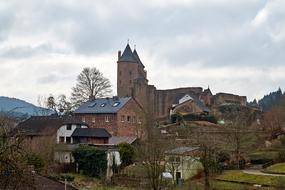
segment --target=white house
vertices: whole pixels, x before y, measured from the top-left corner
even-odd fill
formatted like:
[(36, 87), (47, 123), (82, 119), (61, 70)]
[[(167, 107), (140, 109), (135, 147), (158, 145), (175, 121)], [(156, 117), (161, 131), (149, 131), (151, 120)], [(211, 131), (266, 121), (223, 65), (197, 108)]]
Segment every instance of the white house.
[(58, 145), (60, 143), (73, 144), (73, 140), (72, 135), (75, 130), (75, 129), (80, 128), (88, 128), (86, 124), (65, 124), (61, 126), (57, 131), (57, 134), (56, 141)]

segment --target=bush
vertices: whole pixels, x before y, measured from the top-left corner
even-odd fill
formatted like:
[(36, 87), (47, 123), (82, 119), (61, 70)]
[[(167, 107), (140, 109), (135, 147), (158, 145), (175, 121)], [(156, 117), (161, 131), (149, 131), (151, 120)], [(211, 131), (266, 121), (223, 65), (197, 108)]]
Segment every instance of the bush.
[(40, 155), (36, 154), (32, 153), (34, 154), (28, 155), (28, 156), (27, 160), (29, 165), (33, 165), (36, 172), (40, 172), (43, 168), (45, 165), (44, 161), (42, 157)]
[(280, 162), (285, 162), (285, 151), (283, 150), (284, 151), (279, 151), (278, 160)]
[(105, 174), (107, 167), (107, 156), (105, 151), (92, 147), (86, 145), (82, 145), (73, 151), (72, 153), (76, 163), (78, 163), (79, 169), (80, 170), (86, 175), (94, 177), (101, 177)]
[(49, 178), (57, 181), (64, 181), (65, 179), (70, 182), (71, 182), (72, 180), (73, 182), (75, 177), (71, 175), (67, 174), (58, 174), (60, 175), (56, 174), (52, 174), (48, 176)]
[(280, 138), (279, 136), (279, 139), (282, 145), (285, 146), (285, 136), (281, 136)]
[(250, 161), (253, 164), (265, 164), (271, 162), (275, 162), (277, 159), (278, 161), (279, 153), (275, 151), (259, 151), (261, 152), (256, 152), (249, 155)]
[(120, 143), (119, 146), (119, 151), (122, 162), (122, 166), (124, 167), (129, 165), (133, 163), (134, 158), (135, 154), (135, 148), (131, 145), (127, 143)]

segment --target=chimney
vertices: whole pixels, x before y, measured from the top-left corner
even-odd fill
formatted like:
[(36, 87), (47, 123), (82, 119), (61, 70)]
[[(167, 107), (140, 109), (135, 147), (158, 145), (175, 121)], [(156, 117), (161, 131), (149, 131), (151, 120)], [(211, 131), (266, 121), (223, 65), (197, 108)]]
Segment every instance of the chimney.
[(113, 96), (113, 100), (116, 101), (120, 100), (119, 99), (119, 97), (117, 96)]
[(121, 55), (121, 51), (119, 49), (118, 54), (118, 61), (120, 59)]

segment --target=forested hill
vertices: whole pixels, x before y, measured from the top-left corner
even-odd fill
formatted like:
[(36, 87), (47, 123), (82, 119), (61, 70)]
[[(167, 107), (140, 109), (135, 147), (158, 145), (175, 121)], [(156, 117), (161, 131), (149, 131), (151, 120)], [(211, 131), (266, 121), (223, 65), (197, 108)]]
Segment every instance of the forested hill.
[(29, 116), (40, 115), (45, 115), (51, 113), (51, 111), (47, 109), (39, 107), (36, 106), (23, 100), (18, 99), (14, 98), (0, 96), (0, 112), (3, 114), (10, 115), (8, 116), (14, 117), (19, 119), (24, 118), (22, 119), (29, 117)]
[(276, 105), (280, 101), (283, 96), (285, 96), (282, 92), (283, 91), (279, 88), (277, 91), (271, 92), (267, 95), (266, 95), (261, 99), (258, 101), (259, 106), (261, 107), (263, 111), (269, 111), (272, 107), (272, 106)]

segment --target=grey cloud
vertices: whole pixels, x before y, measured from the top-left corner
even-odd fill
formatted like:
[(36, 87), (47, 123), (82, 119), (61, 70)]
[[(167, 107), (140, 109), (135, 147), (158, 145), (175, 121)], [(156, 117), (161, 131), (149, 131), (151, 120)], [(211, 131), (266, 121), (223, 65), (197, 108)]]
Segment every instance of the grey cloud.
[(27, 58), (44, 54), (57, 53), (63, 53), (66, 51), (59, 49), (53, 48), (51, 44), (42, 44), (33, 47), (29, 45), (25, 46), (8, 47), (1, 49), (0, 58), (10, 58), (16, 59), (23, 58)]
[(59, 83), (65, 80), (70, 80), (74, 78), (70, 76), (65, 74), (66, 73), (60, 73), (62, 74), (56, 73), (52, 73), (50, 74), (44, 75), (38, 78), (36, 82), (38, 84), (43, 85), (47, 85), (45, 84), (51, 85), (57, 83)]
[[(152, 64), (165, 65), (166, 73), (174, 66), (181, 67), (193, 64), (201, 64), (207, 68), (229, 66), (254, 67), (258, 70), (276, 66), (282, 66), (285, 59), (284, 51), (285, 47), (285, 13), (284, 6), (265, 0), (245, 0), (233, 1), (221, 0), (217, 1), (205, 0), (182, 1), (174, 0), (166, 2), (158, 0), (153, 1), (137, 0), (139, 1), (125, 0), (119, 1), (87, 0), (82, 2), (65, 0), (60, 1), (54, 0), (44, 1), (28, 0), (24, 3), (14, 0), (9, 0), (7, 11), (0, 11), (0, 41), (14, 38), (23, 39), (32, 39), (25, 44), (8, 44), (1, 44), (0, 49), (0, 58), (19, 59), (38, 57), (45, 58), (52, 53), (73, 54), (73, 56), (97, 56), (113, 54), (116, 60), (116, 49), (123, 49), (129, 37), (132, 45), (136, 42), (140, 55), (147, 54), (149, 59), (141, 56), (141, 60), (155, 60), (159, 63), (145, 62), (146, 67)], [(61, 80), (66, 80), (56, 73), (41, 76), (37, 76), (37, 84), (47, 84)], [(256, 26), (252, 24), (257, 14), (264, 9), (270, 12), (264, 22)], [(270, 81), (266, 88), (277, 83), (284, 84), (284, 80)], [(45, 67), (52, 67), (56, 64), (46, 63), (41, 63)], [(38, 40), (42, 40), (40, 45), (33, 45), (39, 43)], [(76, 64), (70, 62), (70, 67)], [(283, 2), (277, 0), (273, 2)]]
[(8, 36), (11, 29), (13, 25), (15, 20), (13, 19), (15, 19), (10, 10), (1, 10), (1, 7), (0, 10), (0, 25), (1, 23), (0, 32), (0, 42), (5, 40)]

